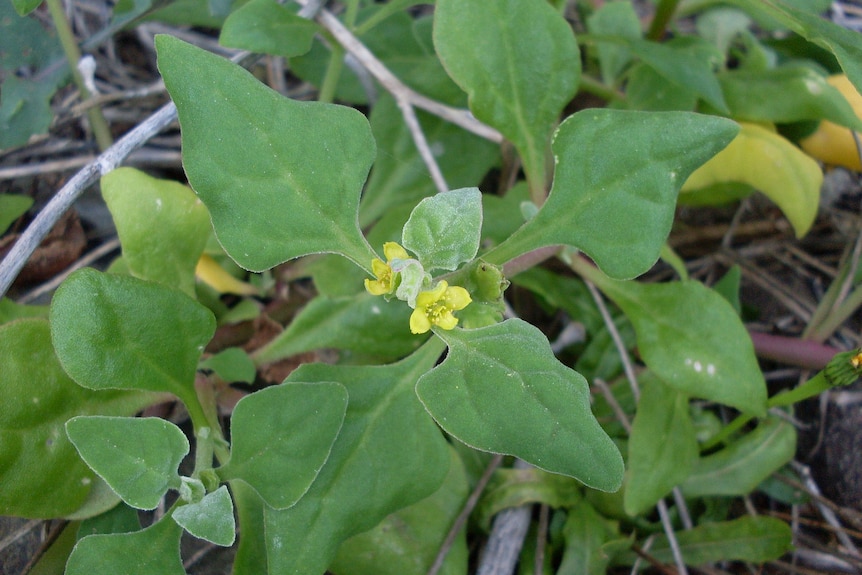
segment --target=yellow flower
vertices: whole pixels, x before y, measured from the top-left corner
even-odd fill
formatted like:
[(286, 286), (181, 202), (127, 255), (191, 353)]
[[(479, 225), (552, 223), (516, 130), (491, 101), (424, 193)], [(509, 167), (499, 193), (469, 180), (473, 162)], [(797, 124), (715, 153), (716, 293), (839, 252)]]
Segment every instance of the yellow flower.
[(464, 309), (472, 300), (467, 290), (461, 287), (455, 286), (449, 287), (447, 281), (441, 280), (434, 289), (419, 293), (416, 300), (416, 306), (410, 318), (410, 328), (412, 333), (417, 334), (425, 333), (434, 325), (447, 330), (452, 330), (459, 322), (452, 312)]
[(408, 259), (409, 257), (405, 249), (395, 242), (386, 242), (384, 245), (384, 254), (387, 259), (385, 263), (376, 257), (372, 262), (372, 271), (376, 278), (375, 280), (365, 279), (365, 286), (367, 291), (373, 295), (382, 295), (392, 293), (397, 286), (395, 283), (396, 276), (393, 272), (391, 262), (396, 259)]

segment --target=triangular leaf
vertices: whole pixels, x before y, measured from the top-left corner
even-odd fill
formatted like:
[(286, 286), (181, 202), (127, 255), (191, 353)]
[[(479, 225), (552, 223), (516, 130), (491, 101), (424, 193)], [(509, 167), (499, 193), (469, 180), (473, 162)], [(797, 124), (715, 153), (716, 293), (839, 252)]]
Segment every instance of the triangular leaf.
[(466, 444), (481, 450), (514, 455), (542, 469), (575, 477), (589, 486), (606, 491), (615, 491), (622, 483), (623, 463), (619, 451), (591, 414), (588, 385), (581, 375), (565, 366), (555, 358), (545, 337), (537, 328), (517, 318), (476, 330), (436, 331), (450, 347), (445, 361), (420, 379), (415, 389), (426, 408), (443, 429)]
[(337, 383), (289, 383), (264, 389), (241, 399), (234, 409), (231, 421), (232, 444), (230, 461), (217, 471), (223, 480), (240, 479), (252, 486), (267, 504), (276, 509), (286, 508), (297, 502), (311, 485), (327, 458), (341, 427), (347, 403), (347, 394), (343, 386)]
[(689, 174), (727, 145), (738, 132), (738, 125), (726, 119), (683, 112), (652, 113), (614, 110), (590, 109), (575, 114), (562, 123), (554, 137), (553, 148), (557, 162), (551, 194), (537, 214), (505, 242), (484, 256), (491, 263), (502, 264), (526, 252), (547, 245), (565, 244), (577, 247), (592, 257), (600, 268), (613, 277), (630, 278), (643, 273), (653, 265), (669, 232), (673, 219), (677, 193)]
[(336, 105), (288, 100), (259, 82), (252, 74), (224, 59), (169, 36), (157, 36), (158, 66), (177, 108), (182, 132), (183, 162), (191, 186), (209, 209), (216, 235), (228, 254), (248, 270), (261, 271), (299, 256), (322, 252), (341, 253), (366, 269), (375, 255), (358, 228), (357, 215), (360, 192), (375, 155), (375, 144), (366, 118), (356, 110)]
[(215, 331), (215, 319), (210, 311), (180, 291), (163, 285), (131, 277), (106, 274), (84, 268), (70, 275), (55, 293), (50, 314), (54, 347), (65, 370), (78, 384), (91, 389), (135, 389), (174, 393), (192, 410), (198, 401), (193, 385), (200, 353)]
[(194, 536), (221, 546), (231, 546), (235, 539), (235, 524), (232, 501), (226, 485), (222, 485), (215, 491), (204, 496), (201, 501), (185, 505), (177, 508), (172, 515), (173, 520)]
[(389, 514), (429, 496), (441, 485), (447, 472), (449, 457), (447, 443), (416, 397), (413, 388), (419, 376), (432, 367), (442, 350), (439, 340), (431, 340), (428, 344), (401, 362), (392, 365), (360, 367), (307, 364), (292, 373), (289, 380), (308, 381), (343, 381), (348, 387), (350, 399), (344, 425), (333, 447), (332, 454), (309, 491), (294, 507), (279, 511), (266, 509), (267, 552), (269, 569), (272, 573), (305, 575), (325, 571), (343, 540), (371, 528)]
[(279, 55), (289, 58), (307, 53), (311, 48), (312, 41), (319, 28), (315, 21), (300, 17), (290, 6), (280, 4), (274, 0), (251, 0), (233, 11), (224, 22), (219, 39), (220, 45), (266, 54)]
[(194, 281), (195, 267), (210, 235), (210, 226), (208, 212), (189, 188), (177, 182), (157, 179), (132, 168), (119, 168), (101, 178), (102, 194), (110, 210), (122, 244), (124, 257), (132, 274), (139, 278), (161, 282), (180, 289), (190, 296), (195, 294)]
[(168, 517), (164, 517), (157, 523), (143, 530), (132, 533), (87, 536), (80, 540), (72, 551), (66, 566), (65, 575), (89, 575), (113, 573), (121, 573), (125, 575), (185, 575), (180, 553), (181, 527)]
[(635, 327), (639, 352), (650, 369), (666, 384), (687, 394), (732, 406), (747, 413), (762, 415), (766, 412), (766, 385), (755, 355), (750, 336), (732, 306), (718, 294), (696, 281), (644, 284), (636, 282), (617, 282), (595, 273), (590, 277), (625, 313)]
[(499, 130), (518, 150), (532, 187), (544, 188), (548, 141), (563, 109), (576, 92), (580, 75), (580, 55), (572, 29), (559, 12), (543, 0), (521, 0), (517, 2), (489, 2), (485, 0), (437, 0), (434, 19), (434, 44), (441, 61), (449, 74), (469, 96), (470, 107), (477, 118)]
[(823, 173), (817, 162), (779, 134), (754, 124), (742, 124), (742, 130), (729, 145), (691, 175), (683, 186), (682, 192), (692, 192), (716, 184), (734, 182), (747, 184), (762, 192), (779, 206), (793, 226), (797, 237), (804, 236), (815, 220), (819, 204)]
[(438, 269), (453, 271), (462, 263), (472, 260), (478, 252), (482, 226), (482, 205), (481, 194), (478, 188), (464, 188), (436, 195), (423, 200), (415, 207), (403, 229), (402, 243), (406, 248), (414, 253), (427, 271)]
[(138, 509), (155, 510), (168, 488), (179, 488), (178, 465), (189, 451), (189, 444), (183, 432), (170, 422), (159, 418), (138, 418), (95, 416), (80, 416), (70, 419), (66, 424), (66, 433), (86, 463), (129, 505)]

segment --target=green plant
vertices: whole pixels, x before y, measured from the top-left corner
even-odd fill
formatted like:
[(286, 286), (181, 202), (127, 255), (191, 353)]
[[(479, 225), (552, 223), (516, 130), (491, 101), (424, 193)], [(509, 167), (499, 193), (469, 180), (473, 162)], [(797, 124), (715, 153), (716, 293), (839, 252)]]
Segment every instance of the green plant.
[[(629, 2), (611, 3), (587, 16), (588, 33), (577, 39), (555, 5), (541, 1), (437, 0), (433, 18), (412, 18), (403, 10), (413, 2), (349, 3), (344, 19), (412, 89), (379, 72), (377, 78), (395, 93), (376, 100), (369, 118), (352, 107), (286, 99), (234, 64), (169, 36), (157, 37), (159, 69), (178, 111), (189, 188), (124, 168), (109, 172), (100, 183), (123, 245), (123, 257), (109, 272), (75, 271), (55, 293), (48, 318), (20, 319), (0, 326), (0, 345), (11, 408), (0, 415), (0, 513), (85, 520), (65, 573), (183, 573), (178, 544), (183, 531), (218, 545), (231, 546), (239, 520), (235, 573), (424, 573), (476, 475), (465, 464), (487, 461), (486, 452), (514, 456), (533, 467), (499, 472), (477, 515), (486, 525), (495, 511), (527, 500), (559, 507), (559, 573), (596, 572), (638, 561), (631, 540), (660, 531), (650, 551), (656, 559), (694, 565), (725, 560), (768, 561), (788, 551), (791, 531), (773, 517), (704, 516), (679, 530), (664, 499), (676, 489), (675, 515), (685, 516), (684, 503), (748, 494), (794, 457), (796, 430), (766, 409), (791, 404), (808, 393), (770, 398), (749, 336), (732, 303), (732, 277), (722, 294), (686, 277), (666, 284), (634, 281), (660, 259), (679, 263), (666, 244), (680, 190), (689, 202), (713, 203), (763, 190), (784, 212), (800, 237), (815, 219), (822, 170), (779, 132), (733, 120), (788, 125), (828, 119), (854, 130), (862, 127), (849, 105), (808, 62), (771, 66), (768, 47), (741, 26), (727, 34), (723, 11), (703, 14), (704, 34), (661, 43), (644, 39)], [(204, 253), (259, 273), (298, 259), (293, 274), (312, 277), (318, 293), (279, 336), (249, 356), (235, 348), (201, 362), (218, 323), (249, 311), (209, 304), (194, 280), (195, 266)], [(340, 47), (328, 61), (310, 41), (322, 29), (270, 0), (252, 0), (230, 15), (221, 33), (224, 43), (294, 57), (293, 71), (321, 83), (324, 96), (358, 104), (370, 101), (360, 84), (343, 72)], [(591, 403), (587, 378), (557, 359), (542, 330), (506, 312), (503, 296), (511, 281), (582, 322), (598, 344), (581, 352), (577, 367), (593, 380), (616, 379), (605, 397)], [(734, 1), (739, 16), (778, 24), (829, 50), (856, 86), (862, 84), (856, 36), (784, 2)], [(343, 352), (339, 364), (302, 364), (283, 383), (248, 393), (232, 409), (228, 442), (218, 414), (218, 394), (229, 381), (254, 381), (255, 367), (324, 347)], [(493, 140), (512, 143), (526, 178), (497, 198), (475, 187), (497, 158), (491, 145), (437, 117), (415, 115), (417, 101)], [(184, 476), (177, 469), (191, 447), (175, 424), (132, 415), (172, 396), (187, 408), (195, 442), (194, 470)], [(808, 385), (815, 391), (852, 382), (860, 372), (860, 355), (848, 352)], [(157, 508), (168, 493), (172, 504), (154, 524), (113, 529), (94, 516)], [(580, 87), (614, 99), (610, 108), (581, 110), (559, 121)], [(415, 566), (357, 557), (366, 547), (400, 547), (420, 559)], [(693, 397), (733, 408), (744, 414), (727, 428), (689, 402)], [(447, 560), (448, 573), (466, 571), (464, 533)], [(324, 11), (317, 22), (342, 43), (345, 28)], [(537, 267), (554, 256), (578, 278)], [(629, 355), (634, 338), (645, 368), (635, 375)], [(617, 306), (623, 315), (610, 317), (592, 285)], [(437, 182), (403, 168), (426, 164)], [(380, 529), (395, 516), (408, 530)], [(723, 66), (730, 53), (742, 62), (736, 70)], [(430, 107), (413, 89), (445, 103)], [(279, 24), (269, 29), (249, 26), (262, 19)], [(753, 77), (761, 84), (755, 97), (747, 96)], [(466, 103), (481, 126), (457, 109)], [(609, 417), (619, 406), (633, 416)], [(779, 99), (762, 107), (764, 92)], [(662, 16), (677, 3), (660, 2)], [(284, 42), (281, 26), (296, 34)]]

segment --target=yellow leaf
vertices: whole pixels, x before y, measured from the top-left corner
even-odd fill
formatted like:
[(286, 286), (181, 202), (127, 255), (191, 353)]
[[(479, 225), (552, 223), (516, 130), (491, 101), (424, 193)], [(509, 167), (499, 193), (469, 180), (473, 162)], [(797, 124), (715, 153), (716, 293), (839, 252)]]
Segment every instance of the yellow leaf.
[(232, 276), (225, 270), (209, 255), (203, 254), (197, 264), (195, 272), (197, 278), (211, 287), (219, 293), (228, 293), (240, 295), (256, 295), (258, 292), (257, 288), (250, 284), (241, 281)]
[(691, 175), (682, 188), (683, 193), (697, 190), (716, 184), (736, 182), (747, 184), (767, 195), (783, 212), (793, 227), (797, 237), (803, 237), (814, 222), (817, 212), (823, 175), (818, 164), (790, 142), (774, 132), (754, 124), (740, 123), (741, 131), (729, 145)]
[[(828, 121), (822, 121), (816, 131), (801, 141), (800, 145), (805, 152), (827, 164), (842, 166), (857, 171), (862, 171), (862, 165), (857, 148), (850, 129), (840, 126)], [(858, 117), (862, 120), (862, 97), (845, 75), (837, 75), (828, 77), (827, 82), (839, 90), (852, 107)]]

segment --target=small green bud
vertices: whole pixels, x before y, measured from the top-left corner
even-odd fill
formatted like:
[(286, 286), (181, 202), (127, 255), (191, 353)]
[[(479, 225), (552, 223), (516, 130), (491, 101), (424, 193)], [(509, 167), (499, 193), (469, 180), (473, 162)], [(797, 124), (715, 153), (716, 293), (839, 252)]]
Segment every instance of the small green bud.
[(849, 385), (855, 382), (862, 374), (862, 348), (857, 350), (836, 354), (833, 358), (827, 365), (825, 369), (825, 375), (827, 380), (832, 387)]
[(510, 284), (504, 276), (501, 268), (492, 264), (480, 261), (471, 274), (471, 278), (476, 287), (475, 294), (477, 300), (489, 302), (497, 302), (501, 300), (503, 293)]
[(201, 481), (205, 487), (207, 493), (211, 493), (217, 489), (221, 483), (218, 475), (216, 471), (212, 469), (208, 469), (203, 471), (198, 475)]
[(179, 490), (179, 495), (181, 500), (188, 503), (197, 503), (201, 501), (206, 494), (207, 491), (202, 481), (198, 479), (183, 476), (181, 479), (181, 484)]

